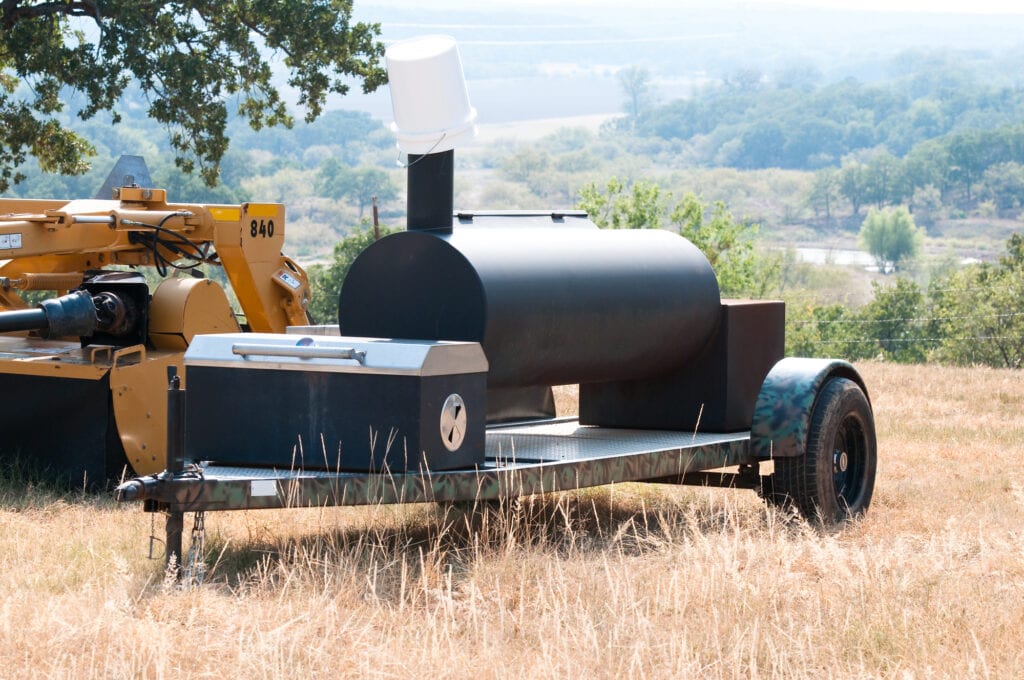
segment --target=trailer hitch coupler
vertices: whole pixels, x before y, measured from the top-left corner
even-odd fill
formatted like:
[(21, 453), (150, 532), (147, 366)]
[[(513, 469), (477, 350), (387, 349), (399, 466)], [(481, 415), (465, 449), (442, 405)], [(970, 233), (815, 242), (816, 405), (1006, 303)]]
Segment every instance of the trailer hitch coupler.
[(145, 492), (145, 484), (139, 479), (133, 479), (118, 486), (115, 491), (115, 497), (117, 502), (128, 502), (144, 498)]

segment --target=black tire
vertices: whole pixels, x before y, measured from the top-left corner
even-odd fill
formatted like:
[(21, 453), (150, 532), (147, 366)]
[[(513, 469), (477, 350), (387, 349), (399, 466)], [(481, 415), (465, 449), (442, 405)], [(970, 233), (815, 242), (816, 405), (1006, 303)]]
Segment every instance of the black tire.
[(791, 503), (810, 521), (827, 525), (838, 523), (865, 513), (872, 497), (877, 464), (876, 438), (872, 411), (865, 394), (855, 382), (845, 378), (831, 378), (820, 391), (811, 417), (804, 456), (775, 459), (772, 499)]

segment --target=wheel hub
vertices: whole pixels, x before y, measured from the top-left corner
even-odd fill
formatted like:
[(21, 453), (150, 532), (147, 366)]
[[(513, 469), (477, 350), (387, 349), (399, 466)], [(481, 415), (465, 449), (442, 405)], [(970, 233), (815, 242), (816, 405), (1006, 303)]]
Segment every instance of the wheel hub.
[(842, 450), (836, 450), (834, 453), (834, 473), (841, 474), (847, 471), (849, 463), (849, 458), (847, 452)]

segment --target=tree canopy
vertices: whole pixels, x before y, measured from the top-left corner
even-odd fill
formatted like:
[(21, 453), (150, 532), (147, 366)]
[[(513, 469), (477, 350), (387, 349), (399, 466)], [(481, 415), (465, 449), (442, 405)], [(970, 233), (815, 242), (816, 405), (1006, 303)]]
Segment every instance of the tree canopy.
[(120, 122), (120, 98), (134, 82), (145, 96), (149, 116), (166, 126), (179, 168), (191, 173), (197, 166), (208, 185), (217, 183), (220, 162), (228, 146), (227, 128), (230, 104), (254, 129), (293, 122), (274, 80), (271, 57), (280, 56), (287, 71), (286, 83), (295, 90), (308, 122), (322, 112), (328, 93), (347, 94), (353, 78), (368, 92), (386, 82), (379, 24), (351, 23), (352, 0), (261, 0), (146, 2), (127, 0), (44, 2), (6, 0), (0, 4), (0, 192), (21, 178), (18, 168), (32, 155), (44, 170), (70, 174), (85, 173), (93, 147), (65, 124), (70, 89), (84, 102), (75, 113), (84, 120), (109, 111), (114, 123)]
[(721, 291), (726, 295), (749, 295), (755, 288), (756, 267), (754, 248), (754, 242), (759, 226), (746, 220), (736, 220), (722, 201), (717, 201), (707, 210), (697, 195), (689, 193), (675, 207), (670, 215), (672, 223), (679, 228), (679, 233), (692, 242), (704, 253), (716, 273)]
[(956, 269), (933, 280), (925, 291), (911, 279), (900, 277), (888, 284), (873, 283), (874, 297), (869, 303), (856, 310), (840, 304), (813, 305), (787, 304), (787, 354), (799, 356), (832, 356), (855, 360), (878, 358), (900, 362), (934, 361), (962, 365), (981, 365), (1017, 369), (1024, 367), (1024, 316), (1019, 302), (1024, 298), (1024, 236), (1016, 232), (1007, 240), (1006, 253), (995, 263), (979, 263)]
[(596, 183), (590, 183), (581, 189), (577, 208), (585, 210), (596, 225), (602, 228), (628, 228), (635, 229), (668, 227), (674, 229), (697, 246), (704, 254), (715, 271), (722, 293), (726, 295), (757, 295), (764, 292), (755, 285), (757, 264), (755, 260), (754, 242), (759, 226), (746, 220), (737, 221), (722, 202), (716, 202), (708, 209), (697, 195), (688, 192), (670, 211), (668, 205), (670, 195), (664, 195), (657, 184), (643, 180), (626, 183), (613, 176), (601, 190)]
[(957, 270), (936, 287), (931, 314), (937, 319), (937, 332), (931, 332), (940, 339), (935, 355), (941, 361), (964, 365), (977, 364), (1019, 369), (1024, 367), (1024, 315), (1021, 311), (1021, 301), (1024, 297), (1024, 236), (1017, 232), (1007, 240), (1006, 253), (997, 264), (984, 263)]
[(594, 223), (599, 227), (616, 229), (625, 228), (661, 228), (665, 207), (660, 188), (657, 184), (643, 181), (626, 183), (613, 176), (607, 182), (603, 190), (595, 183), (588, 184), (581, 188), (577, 208), (586, 211)]
[[(338, 317), (338, 300), (342, 284), (351, 266), (357, 257), (376, 240), (373, 228), (364, 221), (361, 228), (353, 231), (335, 245), (331, 261), (325, 265), (313, 265), (309, 270), (309, 276), (312, 296), (308, 311), (315, 322), (325, 324), (337, 323)], [(397, 231), (386, 227), (380, 227), (378, 231), (381, 237)]]
[(645, 68), (633, 65), (619, 71), (618, 76), (625, 100), (624, 109), (631, 124), (633, 124), (650, 105), (652, 98), (651, 76), (649, 71)]
[(900, 207), (895, 209), (871, 210), (862, 225), (859, 237), (862, 244), (875, 259), (882, 273), (900, 270), (906, 263), (917, 255), (923, 237), (921, 228), (916, 226), (912, 217), (906, 208)]
[(327, 158), (322, 163), (318, 171), (316, 188), (321, 196), (336, 199), (348, 199), (358, 207), (360, 220), (362, 219), (366, 206), (370, 205), (374, 197), (382, 201), (393, 201), (398, 195), (398, 190), (386, 171), (379, 168), (367, 166), (356, 168), (352, 168), (334, 158)]

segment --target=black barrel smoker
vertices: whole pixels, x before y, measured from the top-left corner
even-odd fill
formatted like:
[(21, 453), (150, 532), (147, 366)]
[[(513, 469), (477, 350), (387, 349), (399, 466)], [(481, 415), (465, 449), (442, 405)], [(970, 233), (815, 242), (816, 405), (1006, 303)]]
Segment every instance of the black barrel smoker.
[[(715, 273), (702, 253), (682, 236), (661, 230), (599, 230), (581, 213), (436, 213), (411, 203), (454, 186), (450, 177), (436, 177), (437, 172), (451, 173), (454, 162), (414, 161), (409, 166), (409, 230), (388, 236), (368, 247), (353, 263), (339, 295), (339, 326), (341, 335), (481, 342), (488, 361), (488, 397), (491, 422), (504, 419), (509, 394), (537, 395), (537, 387), (580, 383), (580, 423), (622, 428), (724, 431), (749, 429), (758, 390), (771, 367), (784, 355), (784, 308), (781, 302), (721, 301)], [(450, 195), (438, 199), (439, 204), (452, 205)]]
[(394, 233), (369, 247), (352, 265), (339, 297), (339, 325), (342, 335), (481, 342), (489, 364), (488, 398), (522, 388), (579, 383), (581, 423), (619, 427), (729, 431), (749, 429), (757, 392), (771, 367), (784, 353), (784, 309), (781, 302), (721, 302), (714, 272), (698, 249), (678, 235), (658, 230), (614, 231), (564, 226), (555, 215), (546, 227), (516, 225), (523, 215), (461, 216), (454, 227)]
[(784, 308), (781, 302), (721, 302), (715, 273), (702, 253), (682, 236), (659, 230), (600, 230), (581, 213), (453, 213), (454, 147), (473, 133), (474, 117), (454, 40), (440, 36), (427, 36), (393, 45), (387, 55), (397, 143), (408, 155), (407, 231), (386, 237), (371, 246), (355, 260), (340, 290), (338, 319), (341, 335), (480, 342), (488, 359), (488, 421), (495, 422), (548, 412), (546, 400), (552, 385), (580, 383), (580, 423), (620, 427), (730, 431), (749, 429), (757, 393), (767, 373), (784, 352)]

